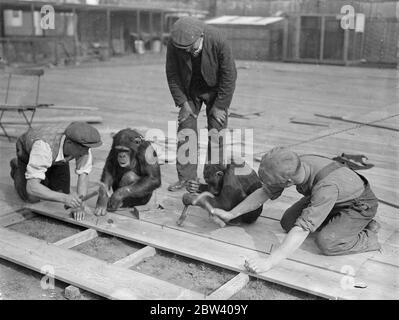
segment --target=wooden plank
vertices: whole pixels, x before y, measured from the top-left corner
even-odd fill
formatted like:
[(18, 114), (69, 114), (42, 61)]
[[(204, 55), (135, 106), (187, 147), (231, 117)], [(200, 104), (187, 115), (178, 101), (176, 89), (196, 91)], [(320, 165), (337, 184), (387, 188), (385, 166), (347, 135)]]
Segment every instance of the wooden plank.
[(60, 240), (54, 243), (56, 246), (67, 249), (74, 247), (87, 241), (89, 241), (97, 237), (98, 237), (98, 233), (96, 230), (92, 229), (88, 229), (81, 232), (75, 234), (71, 236)]
[(370, 260), (375, 261), (382, 263), (389, 264), (393, 266), (395, 266), (399, 268), (399, 247), (388, 244), (383, 244), (381, 250), (381, 252), (377, 252)]
[[(155, 255), (156, 251), (154, 248), (147, 246), (127, 256), (113, 263), (113, 265), (127, 269), (141, 262), (144, 258), (149, 257)], [(66, 288), (65, 287), (65, 292), (79, 292), (74, 288), (76, 287), (71, 285)], [(96, 230), (90, 229), (87, 230), (91, 230), (95, 231)]]
[(201, 299), (203, 295), (128, 269), (121, 268), (75, 251), (58, 247), (41, 240), (37, 239), (12, 231), (0, 227), (0, 257), (38, 272), (42, 272), (43, 266), (51, 266), (54, 270), (54, 277), (59, 280), (69, 283), (91, 292), (110, 299)]
[(8, 203), (3, 200), (0, 200), (0, 216), (3, 216), (19, 210), (23, 208), (23, 206), (22, 204)]
[[(81, 115), (83, 116), (63, 116), (62, 118), (58, 117), (35, 117), (33, 122), (33, 126), (34, 125), (38, 123), (50, 123), (65, 122), (82, 121), (90, 123), (101, 123), (104, 119), (100, 116), (87, 116)], [(25, 125), (27, 124), (18, 119), (9, 118), (5, 118), (2, 122), (3, 124), (8, 125)]]
[(293, 123), (298, 124), (302, 124), (314, 126), (329, 127), (329, 123), (327, 122), (319, 121), (315, 119), (296, 117), (292, 117), (291, 119), (290, 117), (290, 122)]
[(155, 248), (148, 246), (145, 247), (115, 262), (114, 265), (125, 268), (129, 268), (134, 266), (139, 263), (145, 258), (155, 256), (156, 252)]
[(66, 110), (74, 110), (91, 111), (98, 111), (98, 107), (86, 106), (67, 105), (66, 105), (52, 105), (47, 108), (49, 109)]
[(239, 274), (219, 288), (207, 297), (207, 299), (216, 300), (226, 300), (230, 298), (237, 293), (242, 289), (245, 287), (249, 280), (249, 276), (247, 274), (243, 273), (239, 273)]
[(355, 282), (358, 281), (363, 283), (367, 285), (367, 288), (359, 290), (358, 299), (371, 299), (366, 291), (372, 291), (376, 295), (377, 299), (391, 299), (398, 300), (399, 284), (399, 268), (388, 264), (382, 263), (376, 261), (368, 260), (364, 265)]
[[(139, 206), (140, 216), (140, 220), (153, 223), (162, 226), (194, 234), (264, 253), (270, 253), (272, 243), (274, 248), (278, 247), (280, 242), (285, 238), (286, 234), (282, 229), (279, 222), (284, 211), (288, 207), (298, 199), (283, 194), (281, 202), (271, 201), (265, 204), (263, 212), (264, 217), (259, 218), (256, 223), (249, 225), (244, 225), (220, 229), (215, 225), (209, 221), (208, 214), (200, 208), (190, 207), (189, 212), (189, 216), (181, 228), (176, 225), (178, 214), (182, 208), (181, 200), (179, 195), (173, 194), (164, 190), (166, 187), (157, 190), (158, 197), (166, 210), (154, 210), (155, 206)], [(353, 255), (339, 256), (323, 256), (315, 243), (314, 235), (310, 235), (301, 246), (290, 258), (290, 260), (345, 274), (345, 266), (349, 264), (353, 267), (355, 273), (374, 253), (370, 252)], [(391, 226), (396, 225), (389, 219), (383, 217), (376, 219), (381, 223), (382, 227), (378, 235), (380, 243), (384, 243), (394, 232)], [(276, 219), (269, 219), (270, 214)], [(126, 214), (122, 210), (119, 214)], [(95, 202), (88, 204), (94, 206)]]
[[(160, 249), (235, 271), (247, 273), (243, 265), (245, 258), (265, 256), (264, 254), (245, 248), (214, 240), (146, 222), (111, 213), (105, 217), (99, 218), (92, 216), (86, 216), (86, 220), (78, 221), (66, 216), (62, 207), (54, 203), (39, 203), (28, 207), (35, 212), (70, 223), (95, 229), (101, 232), (154, 247)], [(263, 274), (254, 274), (255, 277), (323, 297), (331, 299), (357, 299), (360, 292), (358, 288), (343, 289), (340, 285), (342, 274), (300, 263), (288, 260), (282, 261), (278, 266)], [(367, 289), (362, 289), (362, 297), (372, 299), (382, 298), (377, 294)], [(378, 292), (382, 292), (384, 288), (380, 288)]]
[(30, 211), (26, 210), (21, 210), (23, 211), (15, 212), (11, 213), (0, 217), (0, 227), (7, 227), (14, 224), (19, 223), (27, 219), (29, 219), (37, 215), (35, 214)]
[[(314, 114), (315, 116), (329, 119), (334, 120), (356, 124), (363, 125), (371, 127), (383, 129), (392, 131), (397, 132), (399, 132), (399, 128), (396, 128), (383, 125), (379, 125), (374, 123), (370, 123), (359, 121), (348, 119), (343, 118), (345, 117), (328, 115), (318, 114)], [(374, 121), (369, 121), (372, 122)]]
[(394, 246), (399, 247), (399, 231), (395, 231), (392, 235), (386, 242), (388, 244), (392, 246)]

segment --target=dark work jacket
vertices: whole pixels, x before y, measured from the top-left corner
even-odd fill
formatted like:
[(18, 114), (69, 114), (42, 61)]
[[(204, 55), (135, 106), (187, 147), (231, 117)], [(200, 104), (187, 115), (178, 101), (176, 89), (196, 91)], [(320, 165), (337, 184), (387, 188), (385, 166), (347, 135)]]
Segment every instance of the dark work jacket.
[[(213, 106), (220, 109), (227, 109), (230, 105), (235, 88), (235, 84), (237, 76), (236, 68), (231, 49), (226, 40), (216, 28), (206, 25), (204, 31), (204, 36), (202, 52), (201, 71), (203, 77), (208, 86), (215, 90), (217, 94), (216, 99)], [(192, 69), (191, 54), (181, 49), (174, 47), (171, 38), (167, 47), (166, 68), (166, 72), (169, 88), (176, 105), (179, 106), (190, 99), (189, 91), (192, 73)]]

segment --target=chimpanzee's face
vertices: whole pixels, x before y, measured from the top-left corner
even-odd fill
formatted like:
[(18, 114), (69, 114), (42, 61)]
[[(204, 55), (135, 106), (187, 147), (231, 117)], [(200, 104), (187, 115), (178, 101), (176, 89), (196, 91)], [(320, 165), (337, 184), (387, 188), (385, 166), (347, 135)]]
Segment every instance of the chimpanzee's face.
[(114, 147), (118, 147), (120, 146), (124, 147), (132, 152), (137, 153), (138, 150), (140, 146), (143, 141), (143, 136), (134, 130), (127, 128), (129, 129), (124, 129), (120, 131), (113, 137), (114, 143)]
[(124, 168), (130, 166), (131, 158), (131, 154), (130, 150), (118, 150), (117, 159), (119, 166)]
[(124, 129), (119, 131), (113, 138), (113, 145), (112, 147), (115, 153), (114, 152), (118, 166), (123, 168), (128, 167), (135, 164), (134, 163), (136, 155), (139, 151), (139, 147), (143, 141), (143, 136), (134, 130), (127, 128), (129, 129)]
[(205, 165), (204, 172), (204, 177), (206, 184), (207, 182), (209, 192), (213, 193), (212, 194), (218, 196), (221, 191), (223, 186), (224, 172), (225, 169), (222, 166), (218, 165)]

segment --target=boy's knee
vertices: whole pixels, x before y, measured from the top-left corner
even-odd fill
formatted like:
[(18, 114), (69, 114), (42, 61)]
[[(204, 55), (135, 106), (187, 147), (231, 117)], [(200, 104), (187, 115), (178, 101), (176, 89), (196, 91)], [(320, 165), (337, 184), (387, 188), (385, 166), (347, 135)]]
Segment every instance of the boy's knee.
[(339, 254), (339, 247), (338, 249), (336, 238), (334, 233), (330, 232), (320, 231), (317, 236), (316, 238), (316, 242), (323, 255), (335, 255)]

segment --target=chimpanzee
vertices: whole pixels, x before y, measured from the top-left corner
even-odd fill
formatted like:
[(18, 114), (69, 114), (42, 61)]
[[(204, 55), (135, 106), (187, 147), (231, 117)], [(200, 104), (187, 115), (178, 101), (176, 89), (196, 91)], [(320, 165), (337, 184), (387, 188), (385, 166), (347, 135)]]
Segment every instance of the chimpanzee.
[[(101, 181), (103, 185), (100, 189), (95, 211), (95, 215), (106, 215), (106, 211), (114, 211), (120, 207), (132, 207), (146, 204), (150, 200), (153, 191), (161, 185), (161, 180), (160, 169), (156, 153), (150, 143), (143, 138), (137, 131), (128, 128), (120, 131), (113, 137), (113, 142), (102, 173)], [(111, 186), (113, 191), (112, 196), (110, 190)]]
[[(255, 171), (246, 164), (245, 163), (241, 164), (232, 163), (227, 165), (215, 164), (205, 164), (204, 169), (204, 179), (207, 184), (201, 184), (191, 181), (189, 183), (188, 190), (191, 192), (201, 192), (208, 191), (216, 197), (214, 198), (207, 197), (208, 202), (215, 208), (219, 208), (228, 211), (232, 209), (253, 192), (262, 186), (261, 182)], [(228, 222), (230, 224), (247, 223), (251, 223), (255, 222), (262, 212), (263, 205), (255, 210), (242, 215)], [(194, 199), (193, 194), (185, 194), (183, 197), (183, 202), (186, 203), (187, 199)]]

